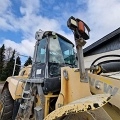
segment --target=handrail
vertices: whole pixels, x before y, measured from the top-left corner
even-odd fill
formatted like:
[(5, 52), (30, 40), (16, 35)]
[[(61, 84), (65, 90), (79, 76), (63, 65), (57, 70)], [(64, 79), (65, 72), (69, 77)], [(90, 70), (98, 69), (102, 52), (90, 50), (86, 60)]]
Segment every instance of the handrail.
[[(16, 64), (16, 60), (18, 56), (27, 57), (28, 58), (30, 56), (22, 55), (17, 53), (15, 56), (15, 60), (14, 65), (12, 76), (14, 76), (16, 66), (24, 67), (24, 65), (20, 65)], [(32, 59), (32, 58), (31, 57), (31, 59)]]

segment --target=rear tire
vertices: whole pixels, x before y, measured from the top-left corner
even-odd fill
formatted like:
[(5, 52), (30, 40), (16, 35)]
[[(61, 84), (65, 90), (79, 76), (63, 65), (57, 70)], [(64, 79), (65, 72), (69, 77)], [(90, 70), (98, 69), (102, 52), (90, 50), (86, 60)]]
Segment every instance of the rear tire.
[(1, 106), (0, 111), (0, 120), (12, 120), (13, 110), (14, 104), (14, 100), (13, 100), (8, 88), (6, 87), (3, 91), (0, 98), (0, 108)]

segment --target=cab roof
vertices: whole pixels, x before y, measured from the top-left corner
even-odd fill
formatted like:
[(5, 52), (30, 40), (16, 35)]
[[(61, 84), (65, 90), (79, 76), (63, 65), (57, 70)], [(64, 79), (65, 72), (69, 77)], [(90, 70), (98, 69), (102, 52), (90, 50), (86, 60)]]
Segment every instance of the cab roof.
[(46, 37), (47, 36), (56, 35), (64, 39), (65, 41), (71, 43), (74, 47), (74, 45), (70, 40), (63, 36), (55, 32), (51, 31), (45, 31), (43, 34), (42, 38)]

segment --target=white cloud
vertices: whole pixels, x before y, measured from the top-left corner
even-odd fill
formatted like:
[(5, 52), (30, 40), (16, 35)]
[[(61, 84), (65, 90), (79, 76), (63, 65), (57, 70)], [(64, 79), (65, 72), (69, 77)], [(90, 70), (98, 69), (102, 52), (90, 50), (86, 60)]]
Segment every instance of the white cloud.
[(51, 5), (55, 3), (57, 1), (55, 0), (40, 0), (46, 3), (47, 4)]
[(21, 0), (22, 6), (20, 8), (21, 15), (22, 14), (30, 17), (31, 14), (37, 14), (39, 12), (40, 8), (40, 0)]
[(6, 0), (2, 1), (2, 0), (0, 2), (0, 15), (4, 13), (8, 13), (9, 11), (10, 6), (11, 8), (11, 4), (10, 0)]
[(14, 29), (12, 25), (11, 27), (11, 25), (7, 23), (7, 20), (1, 17), (0, 18), (0, 28), (5, 31), (9, 29), (9, 30), (13, 30)]
[(11, 40), (4, 40), (4, 45), (5, 43), (6, 48), (10, 47), (10, 46), (18, 52), (23, 55), (28, 55), (33, 56), (34, 47), (35, 43), (35, 41), (32, 42), (26, 39), (27, 40), (22, 40), (21, 43), (17, 43)]
[[(18, 31), (22, 31), (23, 35), (23, 38), (20, 43), (17, 43), (11, 40), (8, 40), (4, 39), (3, 43), (4, 43), (6, 47), (8, 47), (10, 46), (15, 49), (21, 54), (30, 55), (31, 55), (32, 57), (35, 43), (35, 38), (34, 40), (35, 33), (37, 30), (42, 29), (43, 31), (50, 30), (56, 31), (60, 30), (60, 24), (54, 19), (49, 19), (45, 17), (40, 17), (42, 16), (38, 15), (37, 14), (39, 10), (40, 6), (39, 0), (25, 0), (27, 1), (21, 0), (22, 4), (21, 8), (20, 6), (20, 11), (23, 16), (18, 18), (10, 12), (9, 14), (4, 16), (3, 19), (1, 16), (0, 19), (0, 25), (2, 30)], [(6, 6), (6, 10), (7, 9), (9, 6)], [(2, 28), (3, 26), (3, 30)]]
[[(0, 17), (0, 26), (3, 31), (2, 27), (4, 27), (5, 30), (17, 31), (21, 31), (23, 32), (23, 36), (26, 38), (30, 37), (34, 35), (36, 30), (40, 29), (45, 30), (49, 30), (58, 31), (56, 30), (61, 29), (60, 26), (59, 22), (56, 21), (58, 20), (52, 19), (48, 19), (47, 17), (43, 17), (39, 15), (38, 14), (38, 13), (40, 9), (40, 0), (21, 0), (22, 6), (20, 8), (21, 14), (23, 15), (22, 17), (18, 17), (16, 16), (11, 12), (8, 14), (6, 15), (5, 13), (4, 17)], [(8, 5), (7, 7), (9, 7)]]
[[(20, 17), (16, 17), (16, 15), (14, 15), (10, 9), (12, 4), (9, 0), (5, 0), (1, 2), (0, 3), (0, 29), (2, 30), (21, 31), (23, 34), (23, 38), (20, 43), (15, 43), (14, 41), (10, 40), (4, 40), (5, 45), (10, 46), (11, 46), (16, 49), (16, 50), (22, 54), (31, 55), (30, 49), (31, 47), (31, 51), (33, 51), (33, 47), (35, 42), (34, 37), (36, 31), (40, 29), (44, 30), (42, 31), (51, 30), (57, 32), (68, 38), (74, 42), (73, 33), (65, 33), (65, 31), (63, 31), (61, 26), (66, 24), (68, 18), (72, 15), (79, 18), (83, 20), (87, 23), (91, 30), (90, 35), (91, 37), (87, 44), (88, 45), (104, 36), (105, 35), (120, 27), (120, 17), (119, 13), (120, 9), (120, 1), (116, 0), (85, 0), (84, 2), (80, 0), (76, 0), (78, 5), (86, 4), (87, 6), (78, 9), (77, 12), (69, 12), (70, 8), (65, 8), (69, 10), (65, 11), (63, 13), (61, 8), (61, 12), (63, 16), (61, 16), (55, 19), (50, 19), (46, 17), (39, 15), (38, 14), (41, 9), (41, 1), (39, 0), (21, 0), (22, 6), (21, 4), (20, 11), (22, 16)], [(57, 10), (60, 8), (54, 5), (54, 9)], [(52, 5), (55, 1), (54, 0), (50, 0), (50, 1)], [(69, 3), (67, 3), (67, 6), (69, 7)]]
[[(120, 1), (118, 0), (86, 0), (83, 2), (79, 0), (77, 0), (77, 4), (78, 2), (80, 6), (81, 4), (85, 3), (87, 5), (84, 9), (84, 5), (82, 10), (81, 8), (75, 13), (73, 13), (74, 16), (81, 19), (87, 23), (87, 24), (90, 28), (91, 29), (90, 34), (90, 40), (87, 41), (87, 45), (85, 46), (87, 46), (103, 37), (109, 33), (113, 31), (119, 27), (120, 27), (120, 17), (119, 13), (120, 9)], [(69, 14), (66, 15), (70, 16), (70, 12)]]
[(2, 0), (0, 2), (0, 29), (5, 31), (8, 30), (13, 30), (13, 26), (10, 24), (9, 23), (9, 19), (11, 15), (12, 17), (11, 8), (12, 4), (10, 0), (6, 0), (2, 1)]
[(88, 20), (89, 25), (91, 28), (91, 36), (93, 40), (94, 41), (95, 41), (102, 37), (111, 32), (119, 27), (120, 27), (120, 16), (118, 11), (120, 11), (120, 1), (116, 0), (100, 0), (92, 1), (94, 0), (89, 0), (88, 9), (87, 16), (88, 14), (87, 20), (88, 18), (87, 22)]

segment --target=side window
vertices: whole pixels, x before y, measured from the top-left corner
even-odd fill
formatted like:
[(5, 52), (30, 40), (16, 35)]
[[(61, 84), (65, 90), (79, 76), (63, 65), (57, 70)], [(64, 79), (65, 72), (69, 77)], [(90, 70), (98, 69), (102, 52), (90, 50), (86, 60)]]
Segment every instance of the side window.
[(67, 51), (64, 51), (64, 56), (65, 58), (69, 56), (69, 50), (65, 50)]
[(37, 49), (36, 58), (36, 62), (45, 63), (46, 53), (46, 39), (44, 39), (40, 41), (39, 42)]
[(45, 48), (41, 48), (40, 55), (45, 55), (46, 51), (46, 49)]
[(75, 58), (74, 49), (72, 44), (68, 42), (63, 39), (59, 38), (59, 40), (61, 48), (63, 55), (65, 63), (68, 64), (74, 65), (75, 63)]
[(70, 64), (71, 63), (70, 54), (71, 51), (69, 50), (67, 50), (63, 52), (65, 63), (69, 63)]

